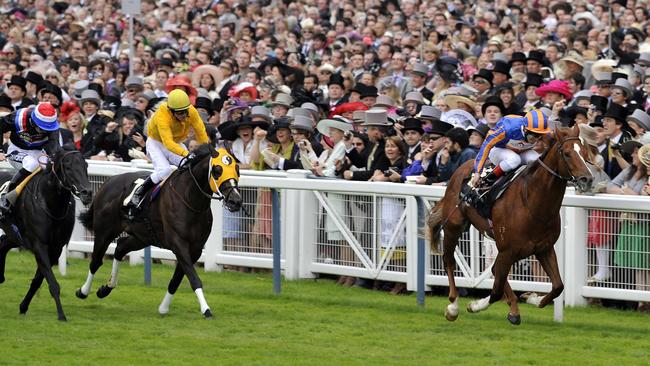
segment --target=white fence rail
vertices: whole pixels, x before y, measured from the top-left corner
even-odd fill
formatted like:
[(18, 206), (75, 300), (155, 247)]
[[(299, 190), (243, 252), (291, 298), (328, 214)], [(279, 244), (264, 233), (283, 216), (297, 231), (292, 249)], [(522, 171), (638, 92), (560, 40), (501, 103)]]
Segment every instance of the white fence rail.
[[(282, 268), (287, 279), (311, 278), (320, 273), (351, 276), (407, 283), (408, 290), (415, 290), (417, 277), (417, 245), (423, 238), (423, 226), (427, 209), (444, 195), (444, 187), (310, 178), (307, 171), (265, 172), (244, 171), (240, 182), (244, 195), (244, 204), (251, 216), (227, 213), (218, 201), (213, 202), (214, 221), (212, 231), (200, 260), (207, 270), (221, 270), (224, 265), (272, 269), (271, 230), (274, 220), (278, 220), (281, 227)], [(565, 304), (570, 306), (583, 305), (588, 297), (650, 302), (650, 197), (609, 195), (581, 196), (568, 189), (562, 208), (563, 230), (556, 246), (565, 285)], [(457, 263), (456, 280), (460, 287), (491, 288), (492, 282), (489, 266), (497, 252), (493, 243), (473, 229), (464, 234), (456, 254)], [(550, 283), (537, 261), (530, 257), (515, 264), (510, 275), (510, 284), (517, 291), (550, 291)], [(109, 164), (89, 161), (89, 174), (95, 190), (109, 176), (137, 170), (151, 169), (149, 165)], [(432, 252), (427, 242), (425, 249), (425, 285), (430, 286), (447, 286), (447, 280), (443, 270), (441, 256)], [(69, 251), (92, 253), (92, 235), (77, 223), (68, 247)], [(280, 217), (272, 217), (272, 202), (269, 189), (279, 190)], [(174, 259), (173, 253), (152, 247), (152, 258)], [(142, 260), (142, 251), (130, 255), (131, 264)], [(608, 273), (594, 283), (590, 278), (600, 270)], [(65, 273), (65, 259), (60, 262)]]

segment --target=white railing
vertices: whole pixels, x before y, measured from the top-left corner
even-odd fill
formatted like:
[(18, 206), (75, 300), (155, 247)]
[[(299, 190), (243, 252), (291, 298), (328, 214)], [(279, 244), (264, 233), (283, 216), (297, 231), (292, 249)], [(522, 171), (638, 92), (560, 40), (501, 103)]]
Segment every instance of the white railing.
[[(282, 257), (281, 264), (286, 279), (311, 278), (320, 273), (350, 276), (406, 283), (409, 290), (415, 290), (417, 279), (417, 246), (422, 242), (424, 217), (429, 207), (444, 195), (445, 187), (372, 182), (355, 182), (310, 177), (308, 172), (296, 170), (287, 173), (271, 171), (263, 172), (243, 171), (240, 185), (244, 192), (245, 207), (252, 216), (225, 214), (220, 202), (213, 202), (214, 219), (212, 231), (200, 260), (206, 270), (221, 270), (225, 266), (272, 268), (271, 228), (279, 219)], [(650, 213), (650, 197), (611, 195), (581, 196), (569, 189), (563, 202), (562, 213), (563, 230), (556, 246), (565, 288), (565, 304), (570, 306), (583, 305), (588, 297), (641, 301), (650, 301), (650, 284), (642, 282), (650, 268), (650, 231), (647, 218)], [(496, 249), (475, 230), (463, 234), (456, 256), (457, 261), (456, 280), (460, 287), (492, 288), (492, 281), (489, 266)], [(516, 291), (550, 291), (549, 280), (535, 259), (530, 258), (515, 264), (510, 275), (510, 283)], [(95, 189), (109, 176), (139, 170), (150, 169), (150, 165), (108, 164), (89, 161), (89, 174)], [(425, 248), (425, 285), (430, 286), (447, 286), (440, 255), (433, 253), (427, 244)], [(605, 265), (610, 271), (610, 277), (594, 283), (587, 281), (597, 268), (596, 248), (587, 239), (599, 236), (607, 238), (607, 257)], [(77, 222), (67, 252), (92, 252), (92, 236)], [(173, 253), (153, 247), (152, 258), (174, 259)], [(278, 203), (270, 201), (269, 188), (280, 191)], [(270, 217), (272, 204), (280, 204), (280, 217)], [(143, 254), (142, 251), (130, 254), (131, 263), (141, 262)], [(602, 217), (601, 212), (608, 212), (605, 222), (595, 226), (593, 221)], [(617, 244), (636, 240), (634, 247)], [(65, 273), (65, 254), (60, 262)], [(636, 259), (622, 261), (625, 256)], [(635, 213), (621, 215), (621, 211)]]

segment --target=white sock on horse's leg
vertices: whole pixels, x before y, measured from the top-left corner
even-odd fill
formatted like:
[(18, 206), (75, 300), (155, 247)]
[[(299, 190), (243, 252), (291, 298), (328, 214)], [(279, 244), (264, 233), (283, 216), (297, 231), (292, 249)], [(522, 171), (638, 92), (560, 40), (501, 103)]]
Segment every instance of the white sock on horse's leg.
[(91, 287), (94, 277), (94, 276), (89, 270), (87, 278), (84, 284), (82, 285), (81, 290), (82, 294), (87, 295), (90, 293)]
[(158, 309), (159, 313), (159, 314), (164, 315), (168, 313), (169, 311), (169, 307), (174, 295), (168, 292), (167, 291)]
[(108, 285), (111, 288), (116, 288), (118, 282), (117, 280), (119, 268), (121, 262), (114, 258), (113, 263), (111, 275), (111, 278)]
[(453, 303), (450, 303), (447, 307), (447, 313), (452, 316), (455, 317), (457, 316), (459, 312), (458, 303), (458, 298), (456, 298)]
[(487, 296), (487, 297), (477, 300), (470, 302), (469, 306), (472, 312), (479, 312), (485, 310), (489, 307), (490, 296)]
[(202, 288), (198, 288), (194, 291), (198, 299), (200, 306), (200, 310), (203, 315), (208, 309), (209, 311), (209, 307), (205, 298), (203, 292)]

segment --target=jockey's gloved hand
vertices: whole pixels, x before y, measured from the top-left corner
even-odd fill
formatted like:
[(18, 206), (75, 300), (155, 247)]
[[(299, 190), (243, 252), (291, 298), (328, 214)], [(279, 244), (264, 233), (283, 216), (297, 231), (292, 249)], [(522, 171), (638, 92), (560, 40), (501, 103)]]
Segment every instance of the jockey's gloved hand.
[(186, 160), (189, 162), (194, 160), (196, 158), (196, 154), (192, 152), (190, 153), (186, 156)]

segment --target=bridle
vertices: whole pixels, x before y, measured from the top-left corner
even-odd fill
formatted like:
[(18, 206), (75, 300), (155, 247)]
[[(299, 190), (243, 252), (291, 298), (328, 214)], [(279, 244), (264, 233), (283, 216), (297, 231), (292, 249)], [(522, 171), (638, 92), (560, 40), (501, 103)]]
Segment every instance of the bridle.
[[(192, 179), (196, 187), (202, 195), (212, 200), (216, 200), (220, 201), (229, 202), (230, 195), (232, 194), (235, 189), (236, 185), (231, 183), (233, 188), (228, 191), (225, 196), (220, 190), (220, 188), (215, 181), (215, 185), (217, 188), (217, 192), (205, 192), (202, 188), (198, 180), (194, 174), (191, 165), (188, 165), (187, 168)], [(212, 161), (215, 157), (211, 156), (208, 165), (208, 182), (215, 179), (212, 175)], [(185, 157), (180, 165), (183, 166), (184, 162), (189, 163)]]
[(568, 182), (576, 182), (577, 180), (576, 176), (572, 172), (568, 162), (565, 155), (561, 151), (564, 144), (569, 141), (576, 140), (581, 141), (580, 137), (567, 137), (562, 139), (559, 143), (556, 143), (558, 151), (570, 175), (569, 177), (561, 175), (549, 167), (543, 160), (546, 155), (545, 153), (537, 159), (537, 160), (542, 167), (553, 176), (561, 180)]
[[(80, 191), (77, 186), (68, 182), (68, 177), (65, 172), (65, 169), (61, 169), (61, 177), (57, 174), (56, 167), (56, 163), (55, 159), (51, 159), (51, 172), (56, 178), (60, 187), (71, 192), (76, 197), (80, 198)], [(63, 166), (63, 162), (66, 157), (72, 154), (82, 154), (78, 151), (68, 151), (60, 158), (61, 164), (59, 165)]]

